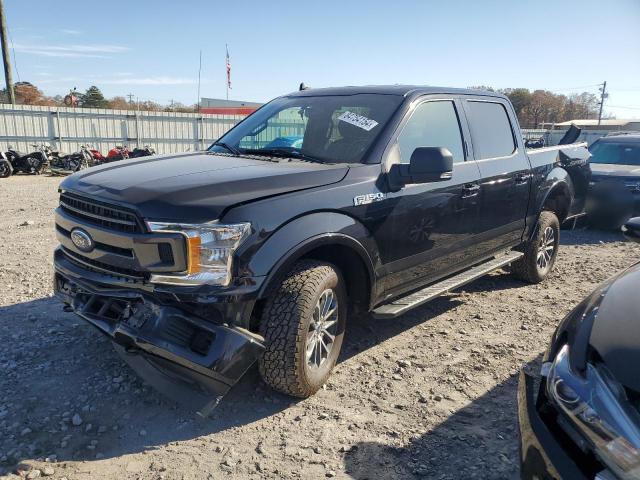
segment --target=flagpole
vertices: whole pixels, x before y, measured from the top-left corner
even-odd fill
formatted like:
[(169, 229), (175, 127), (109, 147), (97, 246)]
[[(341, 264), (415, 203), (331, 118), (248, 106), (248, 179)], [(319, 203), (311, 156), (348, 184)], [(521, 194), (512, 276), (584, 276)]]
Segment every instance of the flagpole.
[(229, 67), (229, 61), (228, 44), (225, 45), (226, 49), (226, 53), (225, 68), (227, 73), (226, 90), (226, 100), (229, 100), (229, 73), (228, 69)]
[(200, 94), (201, 86), (201, 77), (202, 57), (202, 52), (200, 49), (199, 56), (199, 60), (198, 81), (198, 90), (197, 97), (198, 95), (197, 102), (198, 112), (200, 112), (201, 102)]

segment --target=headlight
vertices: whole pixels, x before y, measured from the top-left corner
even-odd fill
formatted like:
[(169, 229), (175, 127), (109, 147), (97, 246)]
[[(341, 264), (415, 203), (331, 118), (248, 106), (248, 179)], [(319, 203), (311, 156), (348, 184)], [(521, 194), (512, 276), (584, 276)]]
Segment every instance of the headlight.
[(607, 371), (589, 363), (583, 377), (571, 371), (569, 359), (569, 347), (564, 345), (549, 368), (546, 387), (549, 399), (555, 404), (592, 446), (595, 454), (621, 479), (640, 479), (640, 415), (629, 402), (623, 389), (610, 375)]
[(231, 281), (233, 256), (236, 250), (251, 232), (250, 223), (226, 224), (211, 223), (207, 224), (173, 224), (153, 222), (147, 222), (149, 229), (154, 232), (179, 232), (186, 236), (187, 256), (187, 270), (184, 274), (166, 275), (151, 275), (151, 282), (158, 283), (180, 285), (197, 285), (206, 284), (227, 286)]

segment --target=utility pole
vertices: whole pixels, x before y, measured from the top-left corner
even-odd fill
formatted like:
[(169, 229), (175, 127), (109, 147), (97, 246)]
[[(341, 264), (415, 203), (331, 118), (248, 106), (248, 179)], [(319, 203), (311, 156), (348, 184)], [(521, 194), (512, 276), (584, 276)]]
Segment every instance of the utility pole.
[(125, 95), (128, 97), (130, 105), (131, 104), (133, 103), (133, 99), (134, 95), (130, 93), (131, 94)]
[(598, 125), (602, 124), (601, 123), (603, 109), (603, 105), (605, 100), (608, 96), (606, 92), (606, 87), (607, 83), (605, 80), (599, 89), (601, 92), (601, 98), (599, 112), (598, 121)]
[(7, 25), (4, 7), (3, 0), (0, 0), (0, 41), (2, 49), (3, 62), (5, 77), (7, 91), (10, 103), (15, 104), (16, 103), (15, 98), (14, 87), (12, 77), (9, 52), (9, 47), (7, 37)]

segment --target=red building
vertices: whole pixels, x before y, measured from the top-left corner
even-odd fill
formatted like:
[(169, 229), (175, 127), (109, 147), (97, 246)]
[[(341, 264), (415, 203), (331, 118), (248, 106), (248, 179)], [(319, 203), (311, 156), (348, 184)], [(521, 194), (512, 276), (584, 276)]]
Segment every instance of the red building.
[(241, 101), (220, 99), (202, 98), (200, 105), (200, 113), (231, 115), (249, 115), (263, 105), (262, 103)]

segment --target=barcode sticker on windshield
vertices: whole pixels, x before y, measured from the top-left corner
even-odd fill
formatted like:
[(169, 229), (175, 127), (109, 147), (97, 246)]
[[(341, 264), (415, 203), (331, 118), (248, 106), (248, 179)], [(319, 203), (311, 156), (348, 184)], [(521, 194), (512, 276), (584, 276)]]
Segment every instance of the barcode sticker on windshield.
[(338, 117), (338, 121), (339, 120), (343, 121), (358, 127), (364, 130), (369, 131), (379, 124), (376, 121), (368, 118), (349, 111), (347, 111)]

